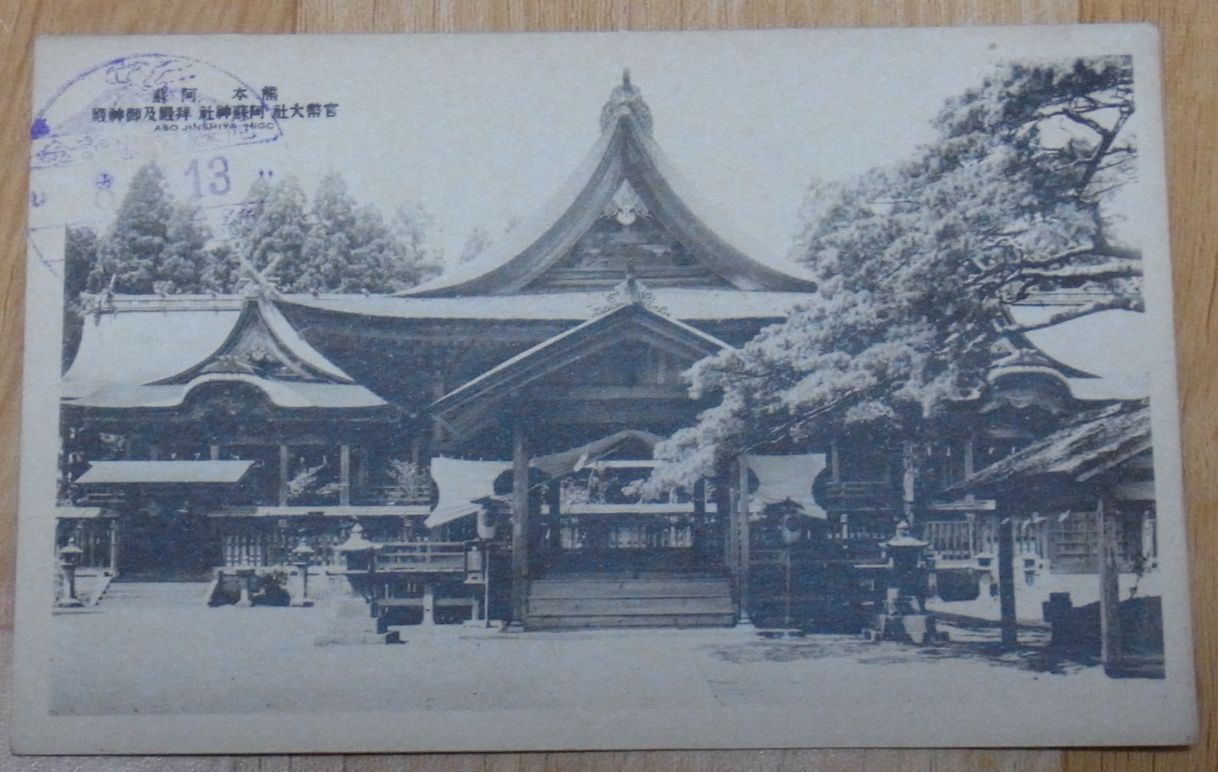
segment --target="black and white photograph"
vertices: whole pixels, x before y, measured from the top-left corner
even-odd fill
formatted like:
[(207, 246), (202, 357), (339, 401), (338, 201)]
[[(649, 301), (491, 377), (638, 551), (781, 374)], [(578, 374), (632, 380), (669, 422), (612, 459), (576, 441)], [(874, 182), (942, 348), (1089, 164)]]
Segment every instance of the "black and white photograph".
[(1147, 26), (439, 36), (40, 38), (31, 124), (29, 265), (14, 734), (19, 751), (87, 753), (1144, 744), (1186, 743), (1195, 731), (1156, 32)]

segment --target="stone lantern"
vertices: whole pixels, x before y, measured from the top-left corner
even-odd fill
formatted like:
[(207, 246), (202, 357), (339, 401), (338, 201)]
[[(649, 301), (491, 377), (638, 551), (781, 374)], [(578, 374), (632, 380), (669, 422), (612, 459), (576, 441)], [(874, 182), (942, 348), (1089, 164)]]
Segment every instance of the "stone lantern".
[(363, 535), (364, 528), (357, 522), (352, 528), (347, 540), (334, 549), (344, 555), (344, 567), (349, 571), (366, 571), (370, 572), (374, 570), (373, 552), (378, 548), (376, 544), (366, 539)]
[(299, 595), (293, 595), (290, 605), (301, 607), (311, 606), (312, 602), (308, 597), (308, 583), (309, 571), (315, 551), (308, 544), (303, 536), (296, 547), (291, 551), (292, 563), (300, 577), (300, 590)]
[(879, 638), (906, 640), (919, 644), (932, 642), (938, 639), (933, 620), (925, 611), (926, 579), (924, 571), (923, 556), (929, 543), (915, 537), (908, 522), (903, 520), (897, 525), (895, 536), (881, 544), (889, 558), (890, 574), (883, 612), (876, 617), (873, 634)]
[(896, 526), (896, 534), (881, 545), (891, 560), (891, 573), (886, 604), (888, 613), (901, 613), (906, 605), (919, 612), (924, 610), (921, 605), (925, 592), (924, 578), (921, 570), (924, 553), (929, 543), (913, 536), (911, 528), (907, 521), (903, 520)]
[(61, 594), (55, 603), (59, 607), (79, 607), (84, 604), (77, 598), (75, 583), (77, 570), (83, 558), (83, 550), (77, 546), (73, 536), (69, 541), (58, 553), (63, 580)]

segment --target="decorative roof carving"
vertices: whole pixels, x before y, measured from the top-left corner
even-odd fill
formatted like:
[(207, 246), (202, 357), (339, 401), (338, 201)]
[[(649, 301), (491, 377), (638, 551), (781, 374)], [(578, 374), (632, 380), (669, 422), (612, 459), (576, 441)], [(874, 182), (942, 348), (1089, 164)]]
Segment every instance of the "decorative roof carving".
[(653, 122), (650, 109), (643, 99), (640, 91), (632, 84), (628, 68), (623, 70), (622, 83), (613, 89), (608, 100), (602, 110), (600, 124), (602, 132), (608, 130), (616, 120), (625, 115), (632, 115), (640, 126), (649, 136), (652, 132)]
[(649, 216), (649, 211), (628, 180), (623, 180), (610, 202), (605, 206), (604, 215), (614, 217), (622, 226), (631, 226), (637, 219)]
[(632, 258), (627, 258), (625, 275), (624, 279), (611, 290), (606, 297), (606, 303), (596, 310), (597, 315), (602, 314), (624, 305), (639, 305), (654, 312), (667, 316), (667, 311), (658, 304), (654, 296), (641, 281), (637, 279), (634, 273), (634, 264)]

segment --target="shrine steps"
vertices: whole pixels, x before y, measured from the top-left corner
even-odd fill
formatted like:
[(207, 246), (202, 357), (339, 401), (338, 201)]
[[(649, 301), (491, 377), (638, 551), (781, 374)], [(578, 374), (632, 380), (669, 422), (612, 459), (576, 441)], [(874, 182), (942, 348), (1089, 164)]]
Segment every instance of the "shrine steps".
[(638, 627), (687, 627), (732, 626), (735, 620), (730, 584), (726, 577), (670, 575), (623, 576), (608, 574), (603, 576), (591, 575), (550, 576), (533, 581), (530, 591), (525, 627), (532, 630)]
[(109, 585), (100, 601), (101, 606), (108, 609), (123, 608), (191, 607), (205, 608), (209, 584), (204, 582), (146, 582), (114, 581)]

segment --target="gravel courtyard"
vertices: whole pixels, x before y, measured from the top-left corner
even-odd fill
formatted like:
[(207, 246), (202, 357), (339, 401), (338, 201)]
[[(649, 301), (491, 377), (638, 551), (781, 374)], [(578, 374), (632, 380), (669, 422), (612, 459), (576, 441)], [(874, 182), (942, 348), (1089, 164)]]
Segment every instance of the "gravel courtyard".
[(848, 693), (858, 699), (883, 699), (892, 683), (939, 674), (995, 688), (1050, 686), (1064, 677), (1080, 686), (1104, 677), (1100, 668), (1086, 663), (1050, 661), (1042, 653), (1043, 632), (1021, 632), (1022, 649), (1002, 653), (993, 628), (947, 626), (953, 642), (932, 647), (867, 642), (852, 636), (769, 637), (735, 629), (619, 630), (510, 634), (460, 627), (402, 628), (404, 644), (314, 646), (314, 637), (326, 629), (329, 608), (209, 608), (105, 609), (104, 604), (87, 612), (56, 615), (52, 659), (52, 712), (65, 715), (158, 714), (556, 708), (596, 705), (612, 708), (806, 704), (820, 696)]

